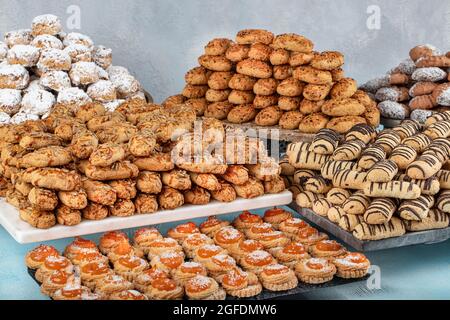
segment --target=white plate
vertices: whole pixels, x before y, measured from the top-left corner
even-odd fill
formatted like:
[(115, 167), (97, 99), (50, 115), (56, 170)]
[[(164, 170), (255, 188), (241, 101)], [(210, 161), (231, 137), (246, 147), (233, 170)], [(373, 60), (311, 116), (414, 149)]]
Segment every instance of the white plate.
[(0, 199), (0, 222), (3, 226), (18, 243), (28, 243), (45, 241), (116, 230), (157, 224), (230, 213), (245, 210), (284, 205), (291, 203), (292, 199), (292, 194), (289, 190), (278, 194), (269, 194), (253, 199), (247, 199), (239, 198), (233, 202), (227, 203), (213, 201), (207, 205), (186, 205), (174, 210), (157, 211), (157, 213), (136, 215), (128, 217), (109, 217), (105, 219), (96, 221), (90, 221), (86, 220), (75, 226), (66, 226), (58, 225), (49, 229), (38, 229), (31, 226), (19, 218), (18, 210), (14, 207), (6, 203), (4, 199)]

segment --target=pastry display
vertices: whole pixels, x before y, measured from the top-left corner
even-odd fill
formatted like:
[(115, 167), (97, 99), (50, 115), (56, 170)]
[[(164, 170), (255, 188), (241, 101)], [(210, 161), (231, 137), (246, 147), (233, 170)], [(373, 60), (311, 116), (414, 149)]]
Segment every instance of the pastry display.
[(398, 66), (391, 69), (384, 75), (374, 79), (370, 80), (361, 86), (362, 89), (372, 95), (377, 102), (381, 114), (383, 118), (402, 120), (408, 118), (424, 123), (428, 117), (437, 112), (446, 111), (450, 105), (449, 90), (450, 86), (447, 75), (449, 62), (448, 53), (447, 55), (432, 45), (427, 44), (413, 47), (409, 52), (409, 57), (401, 62)]
[[(409, 232), (445, 228), (449, 226), (448, 209), (445, 204), (448, 189), (447, 168), (450, 155), (449, 141), (450, 133), (448, 129), (450, 110), (434, 114), (423, 124), (411, 119), (403, 120), (398, 126), (376, 133), (368, 125), (356, 125), (341, 139), (329, 139), (334, 135), (327, 129), (321, 129), (312, 143), (298, 142), (288, 145), (286, 157), (282, 160), (285, 176), (285, 180), (293, 192), (299, 207), (312, 209), (315, 213), (328, 219), (360, 240), (376, 240), (399, 236)], [(307, 246), (319, 257), (326, 257), (334, 251), (339, 258), (346, 252), (340, 251), (338, 246), (328, 241), (316, 241), (321, 235), (304, 227), (290, 236)], [(289, 228), (281, 222), (280, 230), (290, 232)], [(325, 247), (335, 248), (329, 252)]]
[[(36, 270), (35, 278), (39, 281), (42, 293), (56, 300), (85, 300), (94, 298), (98, 300), (173, 300), (186, 298), (193, 300), (223, 300), (228, 296), (240, 298), (249, 298), (257, 296), (264, 290), (275, 292), (295, 289), (300, 283), (315, 284), (331, 281), (334, 275), (344, 278), (363, 278), (368, 272), (371, 262), (362, 254), (348, 251), (339, 243), (329, 240), (319, 240), (308, 246), (298, 241), (281, 242), (276, 248), (267, 248), (263, 243), (268, 231), (279, 233), (288, 238), (284, 231), (295, 234), (305, 229), (317, 230), (310, 227), (287, 211), (280, 208), (267, 209), (263, 216), (244, 211), (233, 223), (242, 227), (248, 216), (254, 222), (247, 232), (250, 237), (260, 237), (262, 241), (250, 239), (245, 234), (231, 226), (228, 221), (210, 217), (198, 226), (190, 222), (177, 225), (169, 230), (166, 239), (156, 228), (148, 227), (138, 229), (131, 240), (121, 231), (109, 232), (101, 235), (98, 247), (95, 242), (78, 237), (65, 248), (63, 257), (54, 247), (41, 245), (27, 253), (25, 261), (28, 268)], [(172, 236), (178, 237), (184, 233), (189, 234), (179, 239), (182, 246)]]
[(113, 111), (128, 100), (135, 99), (145, 99), (142, 87), (138, 81), (126, 68), (112, 65), (112, 50), (101, 45), (95, 45), (89, 36), (75, 32), (65, 33), (59, 18), (51, 14), (45, 14), (33, 18), (31, 32), (24, 30), (9, 31), (5, 33), (4, 59), (0, 67), (0, 111), (9, 117), (2, 118), (2, 124), (16, 124), (32, 119), (47, 118), (54, 107), (61, 103), (70, 106), (74, 112), (83, 104), (90, 102), (98, 103), (108, 110)]
[[(345, 134), (355, 124), (367, 124), (375, 128), (379, 123), (380, 113), (371, 97), (361, 90), (357, 90), (357, 85), (354, 79), (345, 77), (342, 67), (344, 63), (344, 55), (336, 51), (315, 52), (312, 41), (303, 36), (291, 33), (276, 35), (267, 30), (251, 29), (238, 31), (234, 42), (230, 39), (218, 38), (211, 40), (204, 48), (204, 54), (197, 59), (200, 66), (190, 69), (185, 76), (186, 83), (181, 95), (171, 96), (167, 101), (177, 99), (177, 103), (185, 103), (192, 106), (202, 104), (202, 108), (195, 108), (197, 116), (211, 117), (237, 124), (253, 121), (258, 126), (278, 126), (283, 129), (296, 130), (303, 133), (317, 133), (318, 129), (329, 128)], [(262, 34), (267, 35), (263, 40), (259, 37), (247, 36), (249, 34)], [(245, 40), (241, 41), (244, 34)]]

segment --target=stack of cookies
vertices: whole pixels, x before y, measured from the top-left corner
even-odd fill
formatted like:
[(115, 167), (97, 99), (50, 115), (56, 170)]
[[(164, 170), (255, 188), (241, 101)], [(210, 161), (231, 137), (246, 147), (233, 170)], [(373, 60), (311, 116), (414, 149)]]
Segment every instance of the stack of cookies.
[(368, 125), (357, 125), (350, 130), (340, 142), (336, 132), (323, 128), (311, 143), (294, 143), (289, 146), (287, 151), (290, 168), (286, 172), (295, 172), (288, 180), (292, 184), (290, 188), (295, 195), (297, 204), (304, 208), (311, 208), (316, 214), (324, 216), (361, 240), (376, 240), (403, 235), (407, 231), (418, 231), (448, 227), (450, 209), (446, 207), (450, 177), (449, 165), (450, 153), (450, 119), (449, 112), (430, 117), (424, 126), (414, 120), (405, 120), (397, 127), (377, 133)]
[(360, 88), (372, 94), (375, 99), (378, 103), (378, 107), (381, 113), (384, 118), (402, 120), (408, 118), (424, 123), (427, 118), (432, 114), (436, 112), (449, 110), (450, 104), (450, 86), (448, 74), (448, 69), (450, 66), (450, 53), (444, 54), (438, 49), (430, 45), (420, 45), (411, 49), (409, 53), (409, 58), (403, 61), (396, 67), (390, 70), (386, 75), (369, 81)]
[(189, 70), (185, 75), (186, 85), (181, 95), (172, 96), (167, 101), (173, 103), (185, 102), (194, 107), (198, 114), (235, 123), (241, 123), (253, 121), (258, 125), (265, 126), (279, 125), (283, 129), (299, 130), (305, 133), (315, 133), (322, 128), (329, 128), (345, 134), (353, 125), (361, 123), (376, 127), (379, 123), (379, 112), (371, 98), (361, 90), (357, 90), (357, 85), (354, 79), (346, 78), (342, 69), (344, 58), (341, 53), (334, 51), (314, 52), (312, 41), (298, 34), (287, 34), (275, 35), (269, 31), (256, 29), (247, 29), (237, 33), (235, 41), (223, 38), (211, 40), (206, 46), (204, 54), (198, 59), (200, 66)]
[(28, 120), (35, 120), (48, 116), (53, 106), (57, 104), (69, 104), (75, 109), (91, 101), (102, 103), (108, 110), (113, 110), (130, 98), (146, 99), (140, 84), (124, 67), (112, 66), (112, 50), (100, 45), (96, 46), (89, 36), (75, 32), (64, 34), (60, 19), (50, 13), (33, 18), (31, 29), (24, 29), (5, 32), (4, 42), (0, 41), (0, 124), (19, 123)]
[(170, 107), (147, 103), (140, 99), (133, 99), (123, 104), (113, 112), (108, 111), (102, 103), (90, 103), (82, 105), (75, 111), (70, 104), (57, 104), (45, 120), (29, 120), (19, 124), (0, 125), (1, 160), (0, 169), (0, 193), (9, 203), (18, 208), (22, 219), (37, 228), (49, 228), (57, 223), (65, 225), (77, 225), (82, 219), (93, 220), (103, 219), (109, 216), (125, 216), (154, 212), (160, 209), (174, 209), (185, 204), (207, 204), (212, 199), (225, 202), (234, 201), (238, 196), (249, 199), (268, 193), (279, 193), (285, 189), (284, 181), (280, 176), (280, 166), (268, 156), (263, 144), (257, 139), (248, 138), (237, 132), (225, 132), (223, 125), (218, 119), (210, 118), (195, 123), (197, 130), (193, 131), (196, 114), (191, 108), (184, 105)]

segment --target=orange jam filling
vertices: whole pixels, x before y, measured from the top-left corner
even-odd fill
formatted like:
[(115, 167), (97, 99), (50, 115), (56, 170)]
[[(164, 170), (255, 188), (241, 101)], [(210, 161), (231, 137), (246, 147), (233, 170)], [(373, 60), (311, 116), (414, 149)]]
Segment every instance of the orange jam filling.
[(272, 217), (283, 214), (288, 214), (290, 213), (280, 208), (274, 208), (272, 209), (266, 210), (264, 214), (264, 217)]
[(115, 243), (120, 241), (120, 242), (124, 241), (128, 242), (128, 238), (125, 234), (125, 233), (117, 231), (113, 231), (105, 233), (102, 237), (101, 236), (100, 242), (103, 246), (104, 245), (110, 246), (115, 244)]
[(279, 275), (285, 273), (287, 273), (289, 270), (290, 269), (286, 266), (276, 264), (278, 265), (274, 265), (274, 267), (268, 267), (263, 270), (263, 273), (269, 276), (274, 275)]
[(84, 264), (81, 268), (82, 273), (90, 274), (94, 275), (98, 275), (107, 274), (109, 271), (109, 269), (107, 265), (103, 263), (91, 262), (90, 263)]
[(151, 278), (151, 281), (158, 279), (168, 278), (168, 274), (165, 272), (159, 269), (153, 268), (151, 268), (144, 271), (143, 270), (143, 274), (144, 274)]
[(162, 291), (170, 291), (175, 290), (177, 286), (175, 281), (169, 278), (158, 278), (154, 280), (151, 285), (155, 288)]
[(271, 264), (273, 262), (273, 258), (271, 255), (264, 251), (254, 251), (246, 256), (245, 259), (249, 264), (256, 266), (263, 266)]
[(55, 284), (60, 285), (66, 284), (68, 279), (68, 274), (62, 271), (56, 271), (50, 275), (50, 281)]
[(96, 243), (90, 240), (79, 237), (77, 237), (72, 243), (72, 245), (85, 249), (97, 249)]
[(222, 223), (223, 222), (215, 217), (210, 217), (202, 223), (200, 224), (200, 228), (209, 228), (215, 226), (216, 226)]
[(212, 261), (219, 266), (224, 267), (222, 268), (227, 268), (235, 266), (235, 260), (231, 257), (227, 255), (217, 255), (212, 258)]
[(160, 236), (160, 235), (159, 231), (155, 228), (142, 228), (138, 230), (137, 230), (134, 235), (135, 240), (139, 240), (137, 239), (144, 236), (148, 237), (152, 237), (156, 238)]
[(132, 251), (132, 246), (127, 242), (121, 242), (118, 246), (114, 247), (113, 252), (118, 255), (127, 255), (131, 254), (133, 250)]
[(239, 215), (239, 219), (243, 222), (252, 223), (258, 223), (262, 222), (262, 218), (259, 215), (253, 214), (252, 213), (248, 211), (245, 211)]
[(69, 266), (70, 262), (68, 259), (62, 257), (53, 259), (50, 257), (45, 260), (44, 264), (48, 269), (55, 270), (59, 270)]
[(208, 242), (208, 238), (203, 235), (204, 234), (199, 233), (195, 233), (184, 241), (188, 244), (192, 246), (199, 246)]
[(30, 253), (30, 257), (33, 261), (42, 262), (48, 257), (51, 256), (59, 256), (59, 255), (58, 251), (54, 248), (50, 246), (42, 245), (40, 245), (32, 251)]
[(301, 244), (296, 242), (292, 242), (283, 248), (283, 252), (287, 254), (305, 254), (306, 252), (306, 251), (305, 247)]
[(313, 236), (318, 235), (318, 230), (312, 227), (306, 227), (300, 230), (299, 230), (297, 234), (299, 238), (303, 239), (307, 239)]
[(231, 228), (226, 228), (216, 233), (214, 239), (219, 243), (226, 244), (230, 244), (235, 243), (241, 240), (243, 237), (242, 233), (235, 229)]
[(245, 240), (241, 242), (239, 246), (244, 252), (251, 252), (257, 250), (261, 250), (265, 247), (262, 244), (255, 240)]
[(199, 231), (196, 225), (193, 222), (190, 222), (176, 226), (174, 230), (179, 233), (189, 234), (190, 233), (195, 233), (199, 232)]
[(306, 264), (308, 267), (308, 268), (316, 270), (320, 270), (324, 268), (324, 263), (323, 263), (319, 261), (314, 261), (310, 260), (306, 262)]
[(185, 263), (180, 266), (180, 271), (191, 274), (199, 274), (203, 273), (205, 269), (200, 264), (196, 263)]
[(236, 270), (232, 270), (223, 277), (222, 282), (222, 283), (231, 287), (235, 287), (242, 286), (247, 280), (247, 276), (244, 274)]
[(163, 238), (165, 239), (159, 239), (155, 240), (150, 243), (150, 247), (165, 248), (177, 247), (177, 242), (174, 240), (167, 238)]
[(172, 257), (165, 256), (161, 256), (160, 259), (161, 263), (163, 263), (163, 264), (171, 269), (175, 269), (176, 268), (183, 263), (184, 259), (182, 255), (177, 255), (179, 256), (170, 256)]
[(136, 292), (128, 290), (120, 292), (119, 296), (121, 299), (132, 300), (145, 300), (145, 296), (143, 294)]
[(334, 241), (321, 241), (316, 244), (316, 248), (319, 250), (324, 251), (338, 251), (342, 249), (342, 246), (338, 243)]
[(276, 232), (272, 232), (265, 234), (263, 234), (260, 238), (261, 241), (270, 241), (282, 238), (284, 235), (280, 232), (278, 232), (274, 231)]
[(62, 295), (67, 298), (75, 298), (80, 297), (82, 293), (82, 289), (80, 288), (76, 288), (78, 289), (62, 289), (61, 292)]
[(220, 253), (222, 251), (220, 248), (214, 247), (202, 247), (198, 249), (197, 253), (199, 257), (204, 258), (209, 258)]
[(134, 257), (123, 257), (118, 260), (118, 263), (128, 268), (133, 269), (139, 267), (142, 263), (142, 259)]
[(260, 234), (265, 233), (269, 233), (275, 230), (273, 228), (270, 224), (266, 223), (261, 223), (259, 224), (254, 225), (251, 227), (251, 231), (254, 233)]
[(367, 261), (367, 259), (363, 254), (359, 253), (351, 253), (347, 255), (346, 258), (347, 259), (352, 262), (355, 263), (363, 263)]
[(204, 291), (208, 289), (212, 286), (212, 281), (211, 281), (207, 278), (203, 278), (209, 280), (201, 281), (202, 282), (196, 281), (196, 278), (193, 278), (193, 279), (187, 282), (185, 288), (186, 291), (192, 293), (198, 293)]

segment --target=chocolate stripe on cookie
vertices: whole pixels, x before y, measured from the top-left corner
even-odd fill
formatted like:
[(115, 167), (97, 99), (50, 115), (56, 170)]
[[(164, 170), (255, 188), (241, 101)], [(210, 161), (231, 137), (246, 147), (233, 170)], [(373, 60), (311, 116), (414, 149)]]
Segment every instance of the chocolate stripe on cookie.
[(336, 149), (333, 153), (333, 159), (336, 160), (353, 160), (359, 157), (362, 151), (365, 147), (365, 143), (359, 139), (355, 139), (345, 143), (338, 147)]

